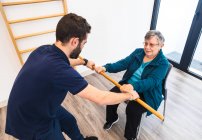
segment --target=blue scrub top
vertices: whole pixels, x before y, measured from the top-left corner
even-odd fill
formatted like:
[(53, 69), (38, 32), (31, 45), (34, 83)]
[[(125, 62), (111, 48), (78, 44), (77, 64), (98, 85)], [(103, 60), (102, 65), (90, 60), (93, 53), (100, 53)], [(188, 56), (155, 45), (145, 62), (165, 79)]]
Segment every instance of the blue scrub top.
[(69, 92), (75, 95), (87, 87), (88, 84), (82, 76), (70, 66), (70, 62), (64, 53), (58, 48), (54, 45), (44, 45), (32, 52), (20, 71), (15, 81), (12, 89), (10, 95), (8, 103), (7, 112), (6, 129), (6, 133), (14, 136), (17, 138), (32, 139), (36, 132), (47, 131), (52, 125), (55, 118), (56, 120), (56, 113), (57, 109), (61, 104), (66, 96), (67, 92)]

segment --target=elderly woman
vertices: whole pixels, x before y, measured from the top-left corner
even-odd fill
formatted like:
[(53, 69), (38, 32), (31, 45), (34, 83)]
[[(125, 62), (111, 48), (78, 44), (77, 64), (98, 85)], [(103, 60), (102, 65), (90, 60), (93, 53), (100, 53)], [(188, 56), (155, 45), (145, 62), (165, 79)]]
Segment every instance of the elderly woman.
[[(138, 93), (141, 99), (153, 108), (157, 110), (162, 100), (162, 81), (165, 77), (168, 69), (169, 63), (162, 51), (162, 47), (164, 46), (164, 38), (161, 32), (155, 30), (151, 30), (146, 33), (143, 44), (145, 48), (138, 48), (128, 56), (126, 58), (122, 59), (117, 62), (104, 65), (103, 67), (101, 66), (95, 68), (96, 72), (99, 73), (102, 71), (106, 71), (110, 73), (114, 73), (126, 70), (126, 71), (122, 79), (119, 83), (122, 84), (131, 84)], [(127, 140), (133, 140), (136, 138), (137, 128), (140, 123), (142, 114), (147, 111), (147, 110), (135, 101), (129, 101), (126, 108), (126, 118), (125, 135), (124, 135)], [(118, 122), (119, 118), (117, 113), (117, 109), (119, 104), (115, 105), (107, 105), (106, 110), (106, 122), (103, 127), (106, 131), (110, 129), (114, 123)], [(120, 92), (119, 88), (115, 87), (110, 90), (116, 92)], [(147, 112), (147, 116), (151, 114), (150, 112)]]

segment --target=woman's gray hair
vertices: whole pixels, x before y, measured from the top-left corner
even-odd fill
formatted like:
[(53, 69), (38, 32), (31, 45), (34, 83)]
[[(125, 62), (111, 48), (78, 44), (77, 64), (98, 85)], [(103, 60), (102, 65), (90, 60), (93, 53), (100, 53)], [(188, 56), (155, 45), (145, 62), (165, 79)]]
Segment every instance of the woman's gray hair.
[(145, 40), (151, 39), (149, 38), (154, 36), (158, 38), (157, 39), (160, 43), (164, 44), (165, 40), (165, 39), (161, 32), (156, 30), (151, 30), (147, 32), (145, 36)]

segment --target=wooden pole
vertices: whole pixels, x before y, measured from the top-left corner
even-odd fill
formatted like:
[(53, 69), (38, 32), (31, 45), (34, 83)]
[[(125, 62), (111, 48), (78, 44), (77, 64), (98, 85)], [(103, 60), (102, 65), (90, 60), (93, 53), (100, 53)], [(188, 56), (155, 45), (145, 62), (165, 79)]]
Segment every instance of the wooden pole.
[[(164, 120), (164, 116), (163, 116), (151, 107), (143, 101), (142, 100), (138, 98), (139, 99), (134, 100), (137, 102), (152, 113), (153, 114), (163, 121)], [(110, 77), (103, 72), (100, 73), (100, 74), (110, 81), (116, 86), (119, 88), (121, 87), (121, 85)]]

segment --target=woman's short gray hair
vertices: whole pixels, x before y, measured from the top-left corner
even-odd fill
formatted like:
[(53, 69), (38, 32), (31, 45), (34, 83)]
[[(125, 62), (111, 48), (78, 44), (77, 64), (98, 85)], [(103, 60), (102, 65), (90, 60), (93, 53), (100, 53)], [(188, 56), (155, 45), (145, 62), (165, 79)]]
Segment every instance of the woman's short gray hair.
[(149, 38), (153, 36), (157, 37), (158, 41), (163, 44), (164, 44), (165, 40), (165, 39), (161, 32), (156, 30), (151, 30), (147, 32), (145, 36), (145, 40), (151, 39)]

